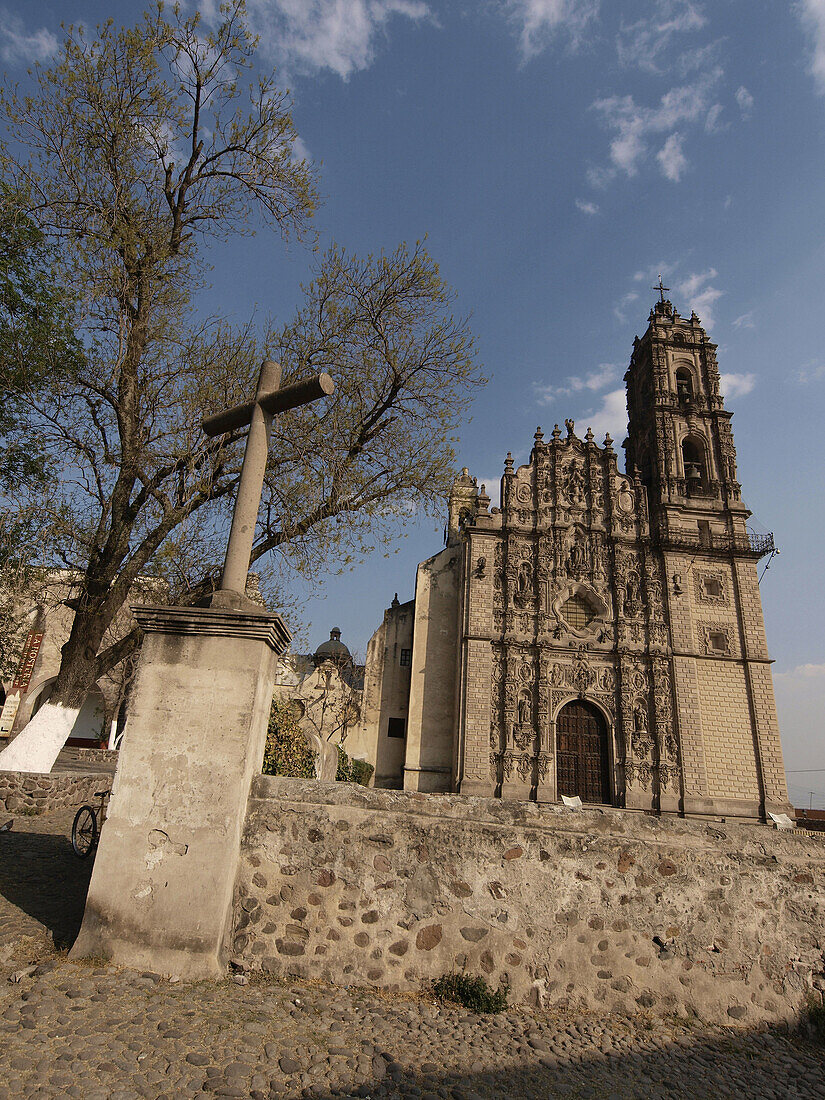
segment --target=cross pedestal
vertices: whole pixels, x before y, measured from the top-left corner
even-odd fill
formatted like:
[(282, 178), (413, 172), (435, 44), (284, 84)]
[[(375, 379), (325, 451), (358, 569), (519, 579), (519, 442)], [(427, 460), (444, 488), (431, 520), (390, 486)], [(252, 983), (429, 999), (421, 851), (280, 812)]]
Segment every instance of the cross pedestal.
[(239, 848), (252, 778), (259, 773), (264, 751), (277, 658), (291, 638), (278, 615), (214, 609), (140, 606), (132, 608), (145, 636), (107, 816), (98, 847), (81, 929), (71, 957), (104, 956), (120, 964), (193, 978), (219, 975), (224, 969)]
[(204, 423), (207, 434), (221, 434), (251, 423), (220, 592), (206, 608), (135, 606), (132, 610), (145, 635), (106, 820), (100, 839), (80, 932), (71, 957), (104, 956), (118, 963), (191, 978), (218, 976), (223, 972), (229, 947), (230, 921), (241, 839), (252, 779), (261, 771), (277, 660), (291, 639), (283, 621), (245, 598), (244, 593), (265, 468), (272, 413), (332, 392), (328, 376), (279, 391), (280, 367), (265, 362), (255, 401)]

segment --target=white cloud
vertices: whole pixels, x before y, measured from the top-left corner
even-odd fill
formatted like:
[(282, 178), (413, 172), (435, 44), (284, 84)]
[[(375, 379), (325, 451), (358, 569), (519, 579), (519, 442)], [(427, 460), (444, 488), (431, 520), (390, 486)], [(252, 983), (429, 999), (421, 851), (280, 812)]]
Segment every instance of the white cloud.
[(635, 292), (627, 292), (613, 308), (614, 314), (620, 322), (625, 322), (627, 319), (627, 307), (639, 299), (639, 295)]
[(708, 281), (717, 277), (717, 271), (713, 268), (709, 268), (706, 272), (693, 274), (684, 278), (679, 285), (679, 291), (688, 298), (694, 297)]
[[(655, 291), (660, 272), (666, 284), (665, 292), (682, 315), (692, 309), (696, 312), (705, 328), (710, 329), (714, 323), (714, 303), (724, 295), (722, 291), (710, 284), (719, 276), (714, 267), (702, 272), (678, 276), (676, 273), (682, 265), (682, 261), (672, 262), (661, 261), (647, 269), (635, 271), (633, 281), (637, 283), (645, 282)], [(672, 293), (667, 293), (672, 287)]]
[(785, 672), (774, 672), (773, 677), (777, 707), (782, 735), (782, 745), (786, 768), (791, 769), (789, 784), (793, 784), (791, 798), (796, 797), (803, 805), (808, 806), (808, 792), (813, 786), (823, 790), (822, 781), (825, 777), (819, 772), (808, 775), (802, 774), (802, 769), (817, 769), (823, 767), (822, 732), (822, 716), (825, 711), (825, 663), (805, 663)]
[(505, 0), (504, 7), (511, 20), (519, 28), (519, 42), (522, 55), (526, 61), (540, 53), (559, 33), (567, 33), (573, 46), (577, 45), (589, 23), (598, 15), (599, 0)]
[(56, 36), (44, 28), (28, 33), (21, 19), (3, 7), (0, 11), (0, 59), (9, 64), (21, 63), (26, 64), (48, 60), (57, 50), (58, 44)]
[(825, 677), (825, 663), (818, 664), (812, 663), (807, 663), (802, 665), (797, 666), (792, 670), (788, 672), (774, 674), (774, 679), (781, 679), (785, 680), (800, 677), (806, 678), (817, 677)]
[(597, 442), (601, 443), (606, 434), (610, 434), (618, 449), (627, 432), (627, 420), (626, 393), (624, 387), (609, 392), (603, 395), (601, 404), (593, 411), (584, 415), (580, 420), (586, 430), (576, 432), (580, 437), (584, 437), (587, 427), (591, 428)]
[(488, 477), (477, 476), (477, 480), (480, 490), (483, 485), (490, 499), (490, 507), (500, 507), (500, 485), (502, 473)]
[(810, 71), (819, 90), (825, 94), (825, 0), (800, 0), (795, 6), (801, 18), (803, 25), (810, 35), (811, 43), (811, 54)]
[(551, 404), (559, 398), (586, 391), (597, 392), (616, 380), (618, 376), (618, 369), (615, 365), (604, 363), (584, 377), (578, 376), (569, 376), (562, 385), (544, 385), (536, 384), (537, 399), (540, 404)]
[(716, 103), (709, 109), (705, 119), (704, 128), (706, 133), (711, 134), (716, 134), (721, 132), (727, 128), (727, 127), (719, 121), (723, 112), (722, 104)]
[(710, 281), (717, 277), (716, 269), (710, 268), (706, 272), (694, 274), (687, 276), (677, 283), (676, 288), (682, 302), (695, 311), (706, 329), (711, 329), (715, 323), (714, 310), (715, 303), (724, 293), (710, 285)]
[(306, 144), (300, 135), (296, 135), (292, 143), (291, 158), (295, 163), (304, 161), (311, 163), (313, 158)]
[(579, 211), (587, 215), (592, 216), (599, 213), (599, 206), (592, 202), (582, 200), (577, 198), (575, 201), (576, 206)]
[(678, 182), (687, 166), (687, 161), (682, 150), (682, 136), (676, 132), (669, 136), (656, 158), (665, 177), (674, 182)]
[(825, 362), (814, 360), (806, 364), (797, 371), (797, 381), (802, 384), (806, 384), (821, 380), (825, 375)]
[(756, 375), (749, 373), (720, 373), (720, 391), (723, 397), (731, 399), (746, 395), (752, 391), (756, 383)]
[(747, 119), (750, 117), (754, 104), (754, 97), (744, 86), (740, 86), (735, 93), (735, 99), (741, 110), (743, 118)]
[(677, 35), (701, 29), (706, 23), (705, 17), (690, 0), (659, 0), (650, 16), (630, 24), (623, 24), (616, 43), (619, 60), (621, 64), (654, 72), (661, 72), (660, 63)]
[(655, 264), (646, 270), (639, 270), (634, 273), (633, 278), (636, 282), (648, 280), (654, 280), (658, 283), (659, 277), (668, 278), (675, 268), (676, 265), (662, 261), (658, 264)]
[(747, 312), (733, 320), (732, 324), (734, 328), (740, 329), (741, 328), (754, 328), (753, 312)]
[(595, 101), (592, 106), (601, 116), (607, 128), (615, 133), (610, 144), (610, 158), (614, 170), (633, 176), (647, 156), (649, 138), (657, 134), (670, 134), (657, 159), (666, 175), (668, 170), (678, 173), (667, 178), (678, 179), (687, 163), (681, 152), (681, 139), (678, 133), (674, 133), (676, 126), (704, 121), (712, 107), (713, 92), (722, 75), (721, 69), (715, 69), (694, 82), (673, 88), (662, 96), (657, 107), (639, 106), (631, 95), (606, 97)]
[[(262, 50), (268, 54), (290, 75), (311, 75), (326, 69), (346, 80), (353, 73), (367, 68), (373, 62), (378, 40), (394, 16), (419, 21), (430, 16), (430, 9), (423, 0), (248, 0), (250, 23), (260, 37)], [(201, 9), (214, 22), (217, 5), (214, 0), (201, 1)]]

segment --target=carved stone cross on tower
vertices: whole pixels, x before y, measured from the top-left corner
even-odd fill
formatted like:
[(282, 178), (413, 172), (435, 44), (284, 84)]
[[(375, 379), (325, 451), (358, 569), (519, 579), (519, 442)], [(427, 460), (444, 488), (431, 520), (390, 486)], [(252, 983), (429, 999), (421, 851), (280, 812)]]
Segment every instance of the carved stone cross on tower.
[(280, 389), (282, 367), (269, 359), (262, 363), (255, 400), (205, 419), (202, 423), (203, 431), (212, 438), (249, 424), (249, 431), (236, 498), (221, 582), (221, 591), (244, 595), (250, 563), (256, 524), (260, 507), (273, 415), (309, 403), (333, 392), (335, 383), (327, 373), (321, 373), (304, 381)]

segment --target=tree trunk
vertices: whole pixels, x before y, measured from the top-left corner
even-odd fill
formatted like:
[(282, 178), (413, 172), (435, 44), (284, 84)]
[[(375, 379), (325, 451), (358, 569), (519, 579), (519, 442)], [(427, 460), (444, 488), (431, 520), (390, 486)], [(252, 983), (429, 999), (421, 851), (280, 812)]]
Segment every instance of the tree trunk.
[(70, 634), (61, 651), (61, 664), (49, 700), (53, 705), (79, 709), (95, 685), (98, 675), (97, 655), (104, 635), (110, 624), (110, 617), (94, 607), (80, 610), (76, 613)]

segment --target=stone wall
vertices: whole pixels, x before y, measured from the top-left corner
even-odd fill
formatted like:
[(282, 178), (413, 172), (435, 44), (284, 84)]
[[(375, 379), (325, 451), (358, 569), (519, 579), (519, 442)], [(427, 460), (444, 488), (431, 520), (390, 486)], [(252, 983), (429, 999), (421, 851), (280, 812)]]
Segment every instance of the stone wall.
[(260, 776), (253, 787), (242, 846), (231, 945), (235, 959), (277, 974), (315, 977), (340, 984), (406, 989), (456, 968), (485, 976), (493, 987), (507, 980), (515, 999), (603, 1011), (696, 1014), (703, 1019), (746, 1025), (792, 1017), (812, 989), (821, 1000), (825, 984), (825, 840), (755, 825), (708, 823), (611, 810), (574, 812), (558, 807), (458, 796), (356, 789), (350, 786)]
[(56, 808), (81, 804), (92, 800), (95, 792), (112, 787), (112, 776), (107, 774), (87, 774), (83, 775), (61, 774), (33, 774), (14, 772), (0, 772), (0, 812), (30, 815), (40, 814)]
[(64, 759), (70, 759), (79, 761), (106, 762), (116, 763), (118, 758), (118, 750), (105, 748), (74, 746), (66, 746), (61, 752)]

